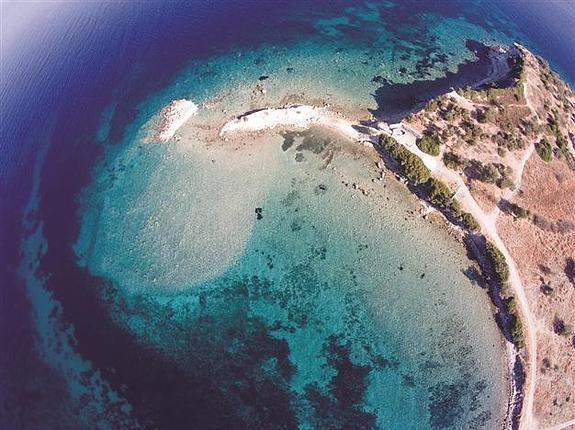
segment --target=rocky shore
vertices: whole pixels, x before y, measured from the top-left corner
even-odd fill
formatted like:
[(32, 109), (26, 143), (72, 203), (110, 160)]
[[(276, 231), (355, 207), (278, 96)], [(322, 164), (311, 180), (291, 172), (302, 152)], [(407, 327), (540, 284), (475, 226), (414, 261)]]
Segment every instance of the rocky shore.
[(182, 99), (173, 101), (160, 112), (160, 123), (157, 134), (157, 139), (161, 142), (166, 142), (171, 139), (179, 128), (192, 116), (196, 114), (198, 110), (198, 106), (190, 100)]

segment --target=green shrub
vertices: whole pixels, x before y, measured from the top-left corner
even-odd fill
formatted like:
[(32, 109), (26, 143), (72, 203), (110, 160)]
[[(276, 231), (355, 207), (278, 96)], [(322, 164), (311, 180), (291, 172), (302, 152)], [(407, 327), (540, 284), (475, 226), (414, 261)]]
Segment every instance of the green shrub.
[(551, 115), (548, 115), (547, 122), (548, 128), (551, 133), (556, 136), (560, 135), (561, 133), (560, 129), (560, 125), (558, 121), (555, 116)]
[(480, 172), (480, 180), (484, 182), (491, 183), (496, 183), (500, 176), (498, 169), (492, 164), (486, 164), (488, 165), (483, 165)]
[(459, 203), (456, 199), (452, 198), (450, 202), (450, 207), (449, 207), (451, 211), (456, 218), (460, 219), (462, 215), (464, 212), (461, 208), (460, 204)]
[(465, 161), (463, 158), (452, 152), (447, 152), (443, 154), (443, 161), (446, 167), (451, 168), (449, 169), (459, 170), (465, 168)]
[(438, 137), (434, 134), (425, 134), (419, 139), (418, 139), (416, 143), (419, 149), (424, 152), (433, 156), (438, 156), (440, 152), (440, 143)]
[(513, 189), (515, 188), (515, 184), (513, 180), (508, 176), (504, 173), (496, 182), (496, 184), (499, 188), (504, 189), (506, 188)]
[(537, 152), (541, 159), (547, 162), (550, 162), (552, 158), (552, 153), (553, 153), (551, 145), (548, 141), (548, 140), (544, 138), (540, 140), (541, 141), (535, 143), (535, 148)]
[(495, 275), (498, 281), (502, 284), (508, 281), (509, 277), (509, 268), (507, 264), (506, 260), (504, 256), (501, 252), (495, 245), (488, 241), (487, 246), (487, 256), (490, 262)]
[(567, 162), (571, 167), (575, 169), (575, 159), (569, 150), (568, 144), (567, 140), (561, 131), (561, 127), (562, 125), (559, 120), (557, 120), (556, 116), (548, 115), (548, 128), (551, 133), (555, 136), (555, 141), (557, 146), (561, 152), (562, 155), (565, 156)]
[(496, 184), (499, 188), (503, 189), (506, 188), (513, 189), (515, 188), (515, 184), (513, 180), (513, 170), (508, 166), (499, 163), (494, 165), (498, 170), (500, 177), (497, 179)]
[(523, 327), (521, 321), (517, 315), (513, 315), (510, 330), (511, 337), (514, 344), (518, 349), (523, 348), (524, 344), (524, 338)]
[(516, 315), (517, 311), (517, 305), (515, 297), (511, 296), (506, 300), (506, 302), (505, 303), (507, 311), (509, 314)]
[(466, 143), (472, 145), (476, 145), (481, 137), (482, 133), (482, 128), (469, 121), (461, 121), (460, 127), (464, 134), (463, 139)]
[(427, 191), (430, 202), (438, 206), (443, 208), (447, 208), (451, 207), (452, 193), (451, 189), (443, 182), (437, 179), (432, 177), (427, 183)]
[(519, 349), (524, 346), (524, 336), (522, 323), (518, 316), (517, 307), (517, 303), (515, 297), (511, 296), (504, 301), (505, 306), (508, 313), (511, 319), (510, 324), (510, 333), (511, 339), (515, 346)]
[(557, 147), (563, 151), (568, 150), (568, 146), (567, 141), (563, 134), (562, 135), (559, 131), (556, 135), (556, 141)]
[(486, 123), (487, 121), (487, 116), (484, 109), (476, 109), (475, 114), (476, 118), (479, 123)]
[(426, 104), (425, 109), (425, 110), (429, 111), (434, 112), (437, 110), (440, 105), (441, 101), (438, 97), (431, 100)]
[(498, 146), (498, 148), (505, 148), (510, 151), (513, 151), (525, 148), (525, 141), (522, 137), (517, 135), (513, 133), (513, 130), (505, 132), (506, 131), (500, 131), (493, 136), (493, 140)]
[(458, 202), (452, 198), (453, 194), (450, 188), (443, 182), (435, 178), (431, 177), (431, 173), (428, 168), (424, 165), (421, 159), (397, 142), (393, 137), (386, 135), (380, 135), (380, 145), (400, 167), (403, 174), (416, 185), (425, 184), (427, 196), (430, 202), (435, 205), (442, 208), (449, 209), (462, 223), (467, 228), (472, 231), (478, 231), (480, 226), (472, 215), (461, 210)]
[(394, 138), (390, 136), (385, 134), (381, 134), (379, 139), (379, 143), (382, 148), (388, 151), (397, 146), (399, 146), (399, 144)]
[(530, 212), (526, 209), (514, 203), (509, 203), (508, 208), (508, 212), (510, 213), (518, 218), (525, 218), (529, 216)]
[(534, 120), (524, 119), (521, 122), (523, 126), (521, 132), (522, 130), (523, 135), (530, 137), (535, 136), (537, 133), (538, 125)]
[(450, 102), (449, 104), (442, 109), (441, 114), (442, 118), (449, 122), (453, 122), (462, 119), (464, 120), (469, 118), (469, 113), (467, 109), (463, 108), (456, 104)]
[(472, 214), (467, 212), (464, 212), (459, 215), (459, 218), (464, 226), (464, 227), (473, 232), (478, 231), (480, 230), (480, 226), (476, 219), (474, 218)]
[(396, 141), (393, 137), (385, 135), (381, 135), (380, 140), (381, 147), (387, 151), (392, 159), (398, 163), (403, 174), (412, 182), (416, 185), (422, 184), (428, 181), (431, 175), (430, 171), (425, 165), (421, 159)]

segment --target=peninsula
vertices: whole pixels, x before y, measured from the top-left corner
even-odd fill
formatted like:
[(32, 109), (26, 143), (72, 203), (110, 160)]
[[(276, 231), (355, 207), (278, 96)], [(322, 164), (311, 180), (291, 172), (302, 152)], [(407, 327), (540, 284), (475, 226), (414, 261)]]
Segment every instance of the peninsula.
[[(404, 178), (412, 191), (443, 214), (459, 231), (460, 237), (478, 263), (482, 281), (496, 309), (496, 319), (508, 343), (510, 374), (510, 396), (506, 428), (544, 428), (563, 429), (575, 424), (575, 315), (572, 311), (575, 299), (575, 93), (550, 68), (548, 64), (519, 44), (507, 48), (491, 47), (492, 69), (488, 76), (471, 86), (447, 92), (415, 108), (398, 123), (390, 124), (378, 118), (377, 111), (369, 121), (351, 120), (325, 106), (290, 104), (253, 110), (225, 121), (215, 128), (212, 138), (229, 138), (274, 132), (303, 130), (312, 126), (326, 127), (354, 141), (373, 146), (380, 153), (388, 168)], [(173, 117), (174, 108), (168, 108), (160, 140), (167, 141), (197, 110), (190, 101), (179, 119)]]

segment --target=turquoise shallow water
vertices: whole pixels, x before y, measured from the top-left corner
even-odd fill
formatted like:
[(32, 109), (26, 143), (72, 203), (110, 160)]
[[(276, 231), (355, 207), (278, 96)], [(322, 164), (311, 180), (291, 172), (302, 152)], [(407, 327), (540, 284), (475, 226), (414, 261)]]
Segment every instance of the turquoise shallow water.
[[(200, 380), (239, 410), (247, 422), (294, 422), (301, 428), (327, 428), (347, 424), (355, 428), (444, 428), (492, 428), (503, 419), (506, 401), (505, 362), (502, 344), (485, 293), (462, 273), (472, 263), (464, 257), (463, 249), (438, 227), (416, 215), (420, 204), (401, 186), (389, 177), (383, 182), (371, 180), (378, 176), (373, 149), (356, 147), (318, 129), (293, 140), (278, 136), (245, 142), (206, 145), (185, 139), (176, 146), (143, 145), (127, 147), (117, 157), (113, 166), (100, 172), (101, 183), (85, 194), (83, 228), (76, 250), (83, 264), (96, 274), (112, 281), (100, 290), (116, 324), (176, 364), (191, 380)], [(367, 198), (353, 184), (372, 193)], [(254, 209), (262, 208), (260, 220)]]
[[(378, 182), (373, 151), (351, 148), (320, 131), (294, 141), (271, 135), (256, 142), (235, 138), (225, 143), (214, 137), (221, 123), (244, 111), (290, 102), (325, 103), (355, 119), (366, 118), (381, 101), (377, 96), (383, 84), (440, 78), (474, 56), (464, 45), (467, 38), (488, 42), (514, 40), (513, 25), (483, 3), (440, 2), (380, 3), (358, 1), (276, 2), (266, 11), (257, 0), (242, 2), (191, 2), (171, 8), (160, 2), (107, 3), (82, 12), (79, 5), (59, 31), (66, 37), (31, 36), (34, 41), (52, 40), (62, 50), (60, 57), (45, 49), (32, 62), (36, 65), (55, 62), (57, 72), (15, 73), (19, 87), (43, 87), (23, 98), (9, 126), (31, 132), (11, 145), (28, 151), (35, 176), (30, 180), (23, 170), (6, 190), (28, 204), (22, 233), (20, 205), (6, 205), (3, 214), (10, 215), (14, 248), (8, 269), (18, 268), (16, 287), (2, 301), (3, 339), (10, 339), (10, 367), (0, 364), (3, 402), (0, 423), (8, 428), (344, 428), (494, 428), (505, 412), (506, 371), (504, 349), (485, 294), (461, 273), (471, 264), (461, 247), (440, 229), (414, 214), (420, 204), (391, 178)], [(188, 97), (200, 105), (198, 116), (180, 130), (178, 143), (150, 145), (149, 131), (157, 124), (154, 115), (174, 98)], [(351, 186), (353, 181), (371, 192), (369, 198)], [(25, 326), (27, 335), (14, 336), (13, 328)], [(37, 107), (31, 116), (20, 116), (31, 104)]]
[[(456, 72), (461, 62), (477, 60), (475, 56), (466, 46), (466, 41), (471, 39), (487, 43), (510, 43), (514, 40), (508, 35), (494, 29), (487, 29), (457, 16), (443, 16), (427, 12), (402, 23), (400, 16), (398, 22), (382, 24), (378, 16), (379, 4), (367, 2), (361, 5), (344, 8), (342, 15), (325, 18), (320, 15), (302, 13), (296, 17), (298, 23), (312, 27), (315, 32), (280, 43), (263, 43), (249, 49), (239, 48), (209, 58), (190, 62), (178, 75), (172, 83), (149, 97), (139, 107), (140, 117), (143, 122), (175, 98), (189, 98), (201, 106), (200, 115), (231, 117), (235, 114), (262, 107), (290, 102), (327, 103), (334, 109), (356, 116), (369, 116), (368, 110), (379, 108), (375, 95), (384, 80), (398, 84), (422, 80), (432, 80), (444, 77), (447, 72)], [(255, 90), (257, 83), (265, 89), (265, 95)]]

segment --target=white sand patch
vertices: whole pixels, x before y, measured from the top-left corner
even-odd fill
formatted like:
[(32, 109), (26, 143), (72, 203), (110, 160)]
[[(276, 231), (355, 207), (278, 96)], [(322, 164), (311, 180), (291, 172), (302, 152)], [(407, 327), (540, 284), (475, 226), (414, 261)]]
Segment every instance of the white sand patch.
[(238, 117), (226, 123), (221, 130), (220, 134), (222, 136), (234, 133), (256, 132), (278, 128), (286, 128), (303, 130), (308, 128), (313, 124), (317, 122), (320, 116), (320, 110), (314, 107), (305, 105), (296, 105), (283, 108), (268, 108), (245, 114)]
[(266, 108), (253, 112), (244, 114), (224, 124), (220, 132), (220, 136), (225, 137), (233, 134), (242, 133), (252, 133), (276, 129), (305, 130), (314, 125), (321, 126), (334, 131), (354, 141), (369, 141), (370, 135), (360, 131), (355, 127), (353, 123), (325, 109), (307, 105), (294, 105), (280, 108)]
[(173, 101), (161, 111), (161, 120), (158, 133), (158, 139), (162, 142), (166, 142), (171, 139), (179, 128), (192, 116), (196, 114), (198, 110), (198, 106), (190, 100), (182, 99)]

